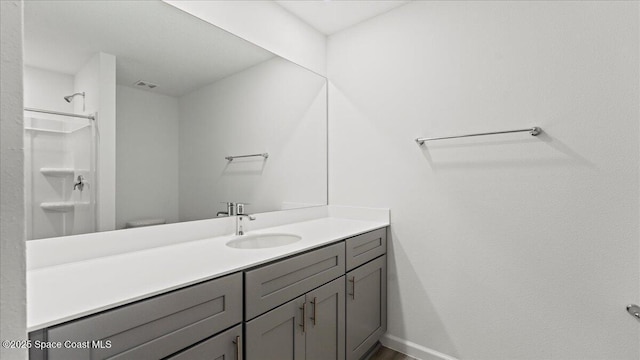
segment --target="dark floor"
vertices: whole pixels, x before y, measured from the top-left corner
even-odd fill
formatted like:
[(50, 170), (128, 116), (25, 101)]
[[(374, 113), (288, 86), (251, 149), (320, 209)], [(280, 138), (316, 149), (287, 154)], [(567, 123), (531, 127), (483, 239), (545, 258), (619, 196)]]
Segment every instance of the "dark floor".
[(388, 348), (384, 347), (380, 347), (368, 360), (415, 360), (415, 358), (397, 352)]

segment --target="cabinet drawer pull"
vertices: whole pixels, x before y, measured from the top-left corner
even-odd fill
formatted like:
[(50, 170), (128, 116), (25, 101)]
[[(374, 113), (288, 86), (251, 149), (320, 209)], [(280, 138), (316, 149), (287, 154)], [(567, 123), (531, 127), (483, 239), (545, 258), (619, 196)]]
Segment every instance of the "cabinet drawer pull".
[(300, 308), (302, 311), (302, 324), (300, 325), (304, 334), (306, 331), (306, 310), (307, 302), (304, 302), (302, 307)]
[(356, 282), (355, 280), (355, 276), (352, 277), (352, 278), (348, 280), (349, 282), (353, 284), (352, 287), (352, 293), (348, 294), (352, 296), (352, 299), (356, 300), (355, 299), (355, 286)]
[(318, 304), (317, 301), (317, 297), (314, 297), (312, 302), (313, 306), (313, 317), (311, 318), (313, 321), (313, 325), (316, 326), (317, 322), (317, 308)]
[(236, 346), (235, 345), (236, 355), (236, 360), (241, 360), (241, 341), (240, 336), (236, 336), (235, 340), (231, 342), (233, 342)]

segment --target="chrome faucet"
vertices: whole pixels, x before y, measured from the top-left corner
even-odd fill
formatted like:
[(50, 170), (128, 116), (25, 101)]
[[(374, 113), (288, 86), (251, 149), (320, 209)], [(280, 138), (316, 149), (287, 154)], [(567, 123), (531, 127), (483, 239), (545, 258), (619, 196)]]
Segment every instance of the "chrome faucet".
[(236, 235), (244, 235), (243, 222), (243, 218), (248, 218), (250, 222), (256, 219), (256, 217), (251, 215), (245, 214), (238, 214), (236, 220)]
[(244, 218), (248, 218), (249, 221), (253, 221), (256, 219), (255, 216), (250, 215), (244, 213), (245, 209), (245, 203), (237, 203), (236, 206), (237, 217), (236, 218), (236, 235), (244, 235), (243, 222)]
[(217, 212), (216, 216), (219, 217), (234, 216), (235, 214), (235, 208), (236, 204), (232, 202), (221, 202), (225, 204), (226, 204), (227, 210), (226, 212), (222, 211)]

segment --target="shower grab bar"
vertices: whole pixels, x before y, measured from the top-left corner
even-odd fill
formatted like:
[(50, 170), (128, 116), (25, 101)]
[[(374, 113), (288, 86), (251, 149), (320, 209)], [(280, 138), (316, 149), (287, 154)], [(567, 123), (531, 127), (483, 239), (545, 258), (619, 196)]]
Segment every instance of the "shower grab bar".
[(479, 136), (490, 135), (511, 133), (522, 132), (529, 132), (533, 136), (539, 135), (543, 130), (539, 127), (532, 127), (532, 128), (513, 130), (502, 131), (481, 133), (468, 134), (462, 135), (442, 137), (426, 138), (416, 138), (415, 140), (418, 145), (423, 145), (427, 141), (428, 141), (459, 138)]
[(229, 156), (225, 157), (226, 160), (231, 161), (237, 158), (255, 157), (259, 156), (265, 158), (265, 159), (269, 157), (269, 154), (267, 153), (260, 153), (258, 154), (241, 155), (237, 156)]
[(29, 108), (25, 107), (24, 110), (27, 111), (43, 113), (51, 114), (56, 115), (67, 116), (72, 117), (83, 118), (96, 121), (95, 120), (95, 116), (93, 115), (85, 115), (69, 113), (46, 110), (33, 108)]

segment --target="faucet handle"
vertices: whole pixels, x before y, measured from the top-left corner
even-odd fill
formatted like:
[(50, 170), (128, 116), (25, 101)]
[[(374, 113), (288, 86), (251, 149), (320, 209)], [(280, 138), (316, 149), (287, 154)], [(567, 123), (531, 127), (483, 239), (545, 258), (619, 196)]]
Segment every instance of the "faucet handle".
[(236, 204), (232, 202), (219, 202), (226, 205), (227, 213), (226, 211), (226, 216), (232, 216), (236, 214), (236, 212), (235, 207), (236, 209)]
[(236, 214), (239, 215), (244, 215), (245, 213), (245, 207), (246, 205), (250, 205), (250, 203), (237, 203), (236, 206)]

